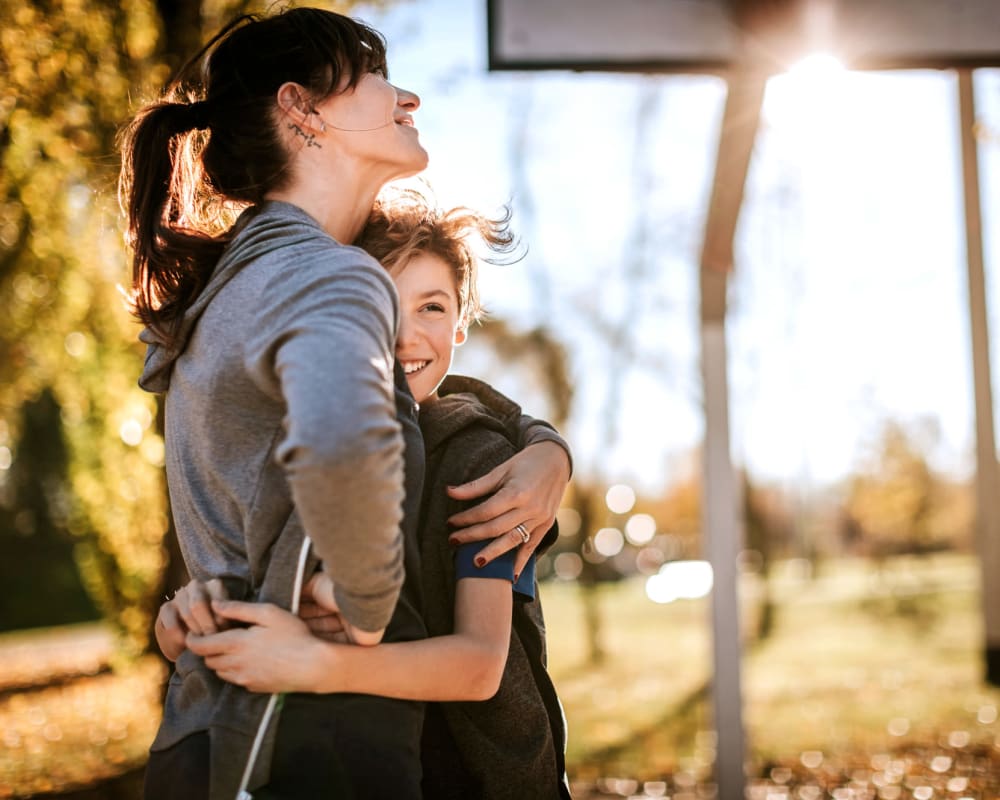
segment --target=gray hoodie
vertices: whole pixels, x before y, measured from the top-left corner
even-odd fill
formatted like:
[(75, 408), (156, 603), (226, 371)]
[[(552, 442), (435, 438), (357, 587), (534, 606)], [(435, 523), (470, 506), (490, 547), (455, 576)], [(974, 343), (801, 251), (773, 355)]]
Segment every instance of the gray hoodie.
[(393, 354), (399, 304), (394, 287), (384, 270), (363, 250), (335, 243), (308, 214), (289, 204), (270, 201), (244, 222), (204, 289), (184, 317), (176, 350), (167, 350), (148, 329), (141, 337), (149, 346), (140, 385), (150, 391), (166, 393), (166, 464), (171, 504), (184, 557), (194, 579), (218, 577), (244, 583), (251, 596), (268, 569), (270, 550), (295, 508), (335, 584), (342, 612), (349, 621), (369, 631), (386, 626), (402, 582), (400, 530), (403, 470), (402, 441), (393, 398)]
[[(300, 545), (306, 533), (333, 580), (342, 612), (354, 624), (369, 630), (385, 627), (392, 614), (404, 576), (402, 539), (403, 443), (394, 397), (392, 364), (399, 301), (387, 273), (363, 250), (338, 244), (304, 211), (286, 203), (268, 202), (255, 212), (247, 212), (208, 283), (183, 318), (176, 348), (168, 349), (147, 329), (140, 338), (149, 345), (141, 387), (165, 394), (166, 465), (171, 505), (185, 562), (193, 579), (223, 578), (231, 596), (289, 606)], [(237, 754), (247, 751), (265, 700), (222, 682), (187, 650), (175, 665), (154, 750), (162, 749), (199, 730), (211, 731), (213, 796), (226, 796), (244, 765)]]

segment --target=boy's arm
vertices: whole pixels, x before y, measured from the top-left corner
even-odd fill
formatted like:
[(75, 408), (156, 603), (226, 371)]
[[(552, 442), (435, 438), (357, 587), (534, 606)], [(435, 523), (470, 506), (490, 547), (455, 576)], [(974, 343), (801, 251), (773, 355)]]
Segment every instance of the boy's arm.
[(324, 641), (312, 636), (301, 619), (275, 606), (231, 601), (212, 605), (218, 615), (252, 625), (207, 636), (188, 636), (188, 645), (221, 678), (255, 692), (363, 693), (402, 699), (437, 701), (469, 701), (489, 699), (497, 692), (504, 669), (510, 640), (513, 594), (510, 582), (502, 579), (466, 578), (456, 584), (455, 633), (418, 641), (381, 644), (374, 647), (358, 647)]

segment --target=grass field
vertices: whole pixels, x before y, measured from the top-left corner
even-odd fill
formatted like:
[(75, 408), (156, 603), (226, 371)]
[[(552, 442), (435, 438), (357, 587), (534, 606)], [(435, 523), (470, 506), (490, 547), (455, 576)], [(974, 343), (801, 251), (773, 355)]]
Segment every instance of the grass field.
[[(762, 642), (747, 641), (744, 662), (744, 716), (753, 770), (780, 788), (798, 771), (844, 776), (842, 786), (864, 774), (890, 783), (876, 794), (839, 795), (884, 798), (972, 797), (983, 800), (1000, 796), (984, 786), (1000, 785), (1000, 742), (1000, 691), (981, 685), (979, 653), (982, 639), (976, 562), (968, 556), (945, 555), (922, 559), (896, 559), (880, 569), (864, 560), (827, 563), (811, 578), (794, 562), (778, 565), (769, 584), (776, 610), (774, 632)], [(598, 587), (593, 599), (602, 623), (603, 662), (592, 666), (579, 586), (553, 583), (543, 586), (552, 672), (564, 704), (570, 728), (568, 764), (580, 797), (630, 796), (647, 787), (648, 796), (685, 797), (684, 789), (709, 781), (715, 749), (709, 698), (710, 646), (707, 603), (688, 600), (660, 606), (647, 599), (641, 579)], [(107, 635), (94, 626), (0, 636), (0, 798), (19, 797), (81, 785), (140, 766), (156, 727), (162, 670), (152, 658), (119, 673), (101, 672), (108, 650)], [(762, 593), (758, 578), (747, 576), (742, 591), (747, 628), (753, 628)], [(785, 800), (819, 800), (801, 788)], [(929, 778), (905, 777), (919, 767)]]
[[(966, 556), (944, 555), (931, 558), (899, 558), (879, 569), (865, 560), (827, 563), (815, 577), (807, 577), (798, 563), (779, 564), (770, 581), (777, 616), (772, 634), (764, 642), (747, 642), (744, 661), (744, 715), (749, 751), (759, 773), (771, 765), (807, 762), (858, 762), (895, 751), (967, 742), (997, 748), (1000, 690), (984, 687), (980, 680), (982, 636), (976, 562)], [(542, 589), (547, 615), (551, 670), (565, 706), (570, 732), (568, 760), (573, 776), (588, 781), (616, 775), (652, 781), (680, 770), (706, 780), (714, 757), (711, 710), (708, 700), (710, 649), (707, 602), (686, 600), (663, 606), (647, 600), (641, 580), (600, 587), (597, 600), (603, 622), (604, 661), (597, 668), (586, 668), (588, 647), (578, 586), (548, 584)], [(743, 588), (744, 618), (754, 620), (761, 590), (751, 575)]]

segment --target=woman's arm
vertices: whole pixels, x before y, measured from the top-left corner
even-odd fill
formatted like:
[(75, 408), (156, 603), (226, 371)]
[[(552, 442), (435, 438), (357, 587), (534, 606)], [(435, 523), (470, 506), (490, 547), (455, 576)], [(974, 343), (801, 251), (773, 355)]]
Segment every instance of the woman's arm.
[[(449, 537), (453, 545), (494, 538), (480, 553), (486, 564), (515, 547), (520, 547), (514, 568), (520, 573), (551, 527), (569, 482), (571, 465), (567, 451), (553, 441), (543, 441), (527, 447), (482, 477), (457, 487), (449, 487), (448, 492), (453, 499), (469, 500), (495, 492), (489, 499), (450, 518), (448, 523), (459, 528)], [(529, 540), (525, 542), (516, 528), (522, 523), (528, 531)]]
[[(465, 376), (449, 375), (438, 392), (443, 395), (455, 393), (472, 393), (504, 423), (508, 438), (519, 445), (519, 452), (475, 480), (447, 488), (452, 499), (467, 501), (491, 495), (488, 499), (451, 517), (447, 522), (457, 528), (449, 539), (455, 544), (495, 539), (479, 553), (486, 564), (516, 547), (515, 571), (521, 572), (552, 526), (572, 472), (572, 464), (569, 446), (550, 424), (522, 414), (517, 404), (485, 383)], [(528, 537), (528, 542), (516, 528), (523, 525)]]
[(278, 271), (266, 293), (270, 301), (255, 309), (256, 329), (244, 345), (243, 359), (248, 373), (265, 393), (282, 398), (286, 410), (282, 432), (275, 444), (275, 460), (284, 468), (296, 513), (335, 584), (342, 615), (360, 630), (376, 633), (376, 641), (392, 615), (404, 577), (401, 523), (403, 492), (403, 442), (394, 400), (393, 357), (398, 301), (390, 278), (377, 263), (351, 248), (336, 248), (324, 238), (295, 250), (296, 268)]
[(485, 700), (496, 693), (505, 667), (510, 638), (513, 595), (510, 581), (488, 578), (464, 578), (456, 584), (455, 633), (418, 641), (381, 644), (370, 648), (327, 642), (312, 636), (301, 619), (273, 605), (236, 602), (212, 603), (217, 615), (252, 626), (206, 636), (189, 635), (187, 643), (222, 679), (256, 692), (364, 693), (403, 699), (436, 701)]

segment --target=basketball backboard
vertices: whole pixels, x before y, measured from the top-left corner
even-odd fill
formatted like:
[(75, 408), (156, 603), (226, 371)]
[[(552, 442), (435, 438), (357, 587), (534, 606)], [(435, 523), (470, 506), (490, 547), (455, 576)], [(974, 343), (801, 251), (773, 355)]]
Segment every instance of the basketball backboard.
[(1000, 0), (488, 0), (489, 67), (493, 70), (533, 70), (556, 69), (644, 72), (724, 72), (750, 54), (777, 72), (815, 51), (832, 54), (851, 69), (1000, 67)]

